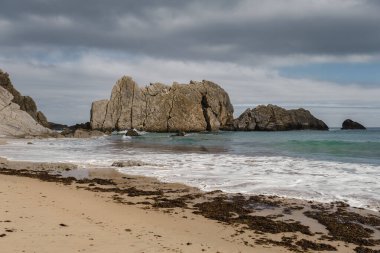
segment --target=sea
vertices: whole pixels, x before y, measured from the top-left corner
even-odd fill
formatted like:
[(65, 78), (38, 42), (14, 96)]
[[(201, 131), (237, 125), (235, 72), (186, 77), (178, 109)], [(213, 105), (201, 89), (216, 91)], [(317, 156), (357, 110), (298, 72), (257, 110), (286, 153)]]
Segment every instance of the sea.
[(123, 132), (115, 132), (110, 136), (88, 139), (56, 139), (10, 140), (7, 145), (0, 145), (0, 156), (13, 160), (48, 162), (68, 162), (78, 164), (80, 168), (110, 167), (113, 162), (130, 160), (144, 162), (143, 166), (116, 168), (122, 173), (155, 177), (164, 182), (178, 182), (198, 187), (206, 191), (220, 190), (233, 193), (276, 195), (286, 197), (326, 202), (343, 201), (353, 206), (380, 211), (380, 128), (371, 128), (367, 130), (342, 130), (333, 128), (328, 131), (247, 132), (188, 133), (185, 137), (177, 137), (170, 133), (144, 133), (138, 137), (126, 137)]

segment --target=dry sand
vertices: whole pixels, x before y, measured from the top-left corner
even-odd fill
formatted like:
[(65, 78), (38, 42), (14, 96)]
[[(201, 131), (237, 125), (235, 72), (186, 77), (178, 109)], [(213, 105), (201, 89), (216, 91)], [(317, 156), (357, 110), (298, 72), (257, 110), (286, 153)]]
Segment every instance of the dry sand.
[[(264, 225), (260, 219), (257, 229), (248, 228), (244, 219), (239, 219), (234, 224), (235, 216), (240, 216), (242, 196), (238, 196), (230, 201), (226, 195), (221, 193), (205, 194), (197, 189), (178, 184), (165, 184), (151, 178), (122, 175), (113, 170), (104, 169), (81, 171), (69, 164), (51, 164), (16, 162), (11, 162), (0, 158), (0, 252), (149, 252), (285, 252), (307, 252), (296, 243), (302, 241), (305, 247), (311, 242), (334, 246), (340, 252), (352, 252), (359, 245), (330, 238), (320, 239), (329, 234), (324, 225), (302, 214), (306, 211), (323, 211), (326, 205), (292, 200), (270, 198), (265, 200), (260, 198), (251, 203), (259, 203), (252, 212), (259, 217), (271, 217)], [(310, 229), (311, 235), (303, 234), (299, 231), (289, 232), (282, 232), (282, 223), (277, 224), (271, 221), (287, 222), (291, 223), (290, 219), (299, 221)], [(373, 215), (375, 224), (379, 220), (378, 213), (356, 209), (355, 212), (366, 217)], [(376, 231), (370, 238), (380, 239), (379, 231), (380, 223), (371, 227), (367, 223), (366, 227)], [(328, 206), (333, 210), (349, 208), (340, 203)], [(77, 180), (68, 176), (85, 175), (88, 180)], [(64, 179), (59, 176), (49, 176), (53, 172), (58, 172), (69, 178)], [(223, 209), (233, 208), (234, 214), (225, 213)], [(380, 249), (378, 245), (366, 247), (373, 250)], [(205, 206), (195, 207), (197, 203), (206, 203)], [(215, 209), (212, 203), (222, 204)], [(275, 201), (279, 206), (271, 206)]]
[[(115, 203), (104, 193), (96, 193), (84, 190), (79, 190), (74, 186), (67, 186), (50, 182), (42, 182), (35, 179), (11, 176), (0, 175), (0, 200), (2, 204), (0, 208), (0, 233), (6, 235), (0, 239), (1, 252), (115, 252), (239, 252), (252, 252), (252, 248), (237, 242), (231, 242), (225, 239), (230, 237), (235, 231), (232, 227), (226, 226), (204, 218), (187, 213), (171, 214), (153, 210), (146, 210), (133, 205), (123, 205)], [(254, 252), (270, 252), (262, 248)], [(181, 218), (185, 215), (189, 218)]]

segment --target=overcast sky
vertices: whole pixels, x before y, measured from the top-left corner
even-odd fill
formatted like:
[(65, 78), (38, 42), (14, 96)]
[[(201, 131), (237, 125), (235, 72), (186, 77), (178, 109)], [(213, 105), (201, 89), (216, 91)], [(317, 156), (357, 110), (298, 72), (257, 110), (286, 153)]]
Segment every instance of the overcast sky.
[(346, 118), (352, 118), (370, 126), (380, 126), (380, 0), (210, 0), (206, 1), (152, 0), (129, 1), (125, 0), (84, 0), (80, 1), (68, 0), (2, 0), (0, 11), (0, 68), (9, 73), (14, 84), (23, 94), (32, 96), (50, 121), (70, 124), (88, 121), (91, 101), (109, 98), (113, 84), (123, 75), (130, 75), (142, 86), (157, 81), (170, 84), (174, 81), (187, 83), (191, 80), (211, 80), (221, 85), (229, 94), (238, 114), (245, 107), (271, 103), (290, 108), (304, 107), (331, 126), (338, 126)]

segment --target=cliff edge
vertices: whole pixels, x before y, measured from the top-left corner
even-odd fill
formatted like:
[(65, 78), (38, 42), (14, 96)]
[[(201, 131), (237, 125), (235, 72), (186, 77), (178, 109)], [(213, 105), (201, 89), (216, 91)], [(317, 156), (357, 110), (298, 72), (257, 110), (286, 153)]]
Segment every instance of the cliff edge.
[(51, 131), (41, 125), (33, 119), (31, 115), (24, 111), (19, 108), (21, 107), (17, 104), (12, 102), (14, 97), (10, 92), (2, 87), (0, 87), (0, 135), (11, 136), (39, 136), (49, 134)]
[(37, 107), (35, 102), (31, 97), (27, 96), (22, 96), (20, 92), (15, 89), (9, 77), (8, 73), (4, 72), (0, 69), (0, 87), (1, 87), (7, 90), (13, 97), (12, 102), (19, 105), (20, 106), (20, 110), (22, 110), (26, 112), (34, 119), (40, 124), (45, 127), (49, 127), (49, 124), (46, 117), (45, 116), (41, 111), (37, 111)]

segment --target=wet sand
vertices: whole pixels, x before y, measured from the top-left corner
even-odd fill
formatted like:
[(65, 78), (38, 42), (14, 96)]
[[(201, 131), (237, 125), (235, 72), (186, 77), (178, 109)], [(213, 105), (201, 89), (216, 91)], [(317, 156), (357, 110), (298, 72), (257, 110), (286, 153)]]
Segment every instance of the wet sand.
[(93, 169), (79, 169), (70, 164), (11, 162), (0, 158), (0, 238), (1, 252), (205, 252), (374, 252), (380, 252), (380, 214), (376, 212), (350, 207), (340, 202), (326, 204), (266, 196), (251, 196), (226, 194), (219, 191), (208, 193), (180, 184), (162, 183), (153, 178), (124, 175), (112, 169), (101, 168)]

